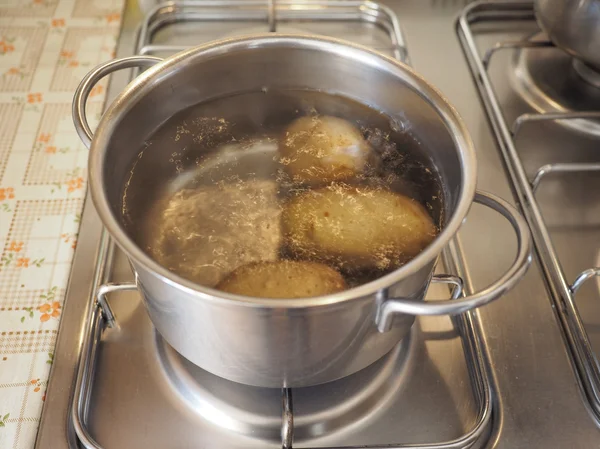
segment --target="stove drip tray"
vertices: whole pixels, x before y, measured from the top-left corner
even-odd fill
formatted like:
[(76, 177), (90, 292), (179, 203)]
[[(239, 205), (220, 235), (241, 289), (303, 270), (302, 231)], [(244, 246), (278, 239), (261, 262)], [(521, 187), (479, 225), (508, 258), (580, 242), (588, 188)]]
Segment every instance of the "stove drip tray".
[[(543, 48), (521, 48), (514, 51), (509, 75), (513, 88), (527, 103), (539, 113), (556, 112), (587, 111), (600, 111), (600, 74), (555, 46)], [(600, 120), (586, 118), (558, 121), (561, 125), (587, 135), (600, 137)], [(536, 41), (543, 41), (547, 40), (543, 34), (539, 33), (529, 40)]]
[[(282, 415), (282, 393), (280, 389), (249, 386), (218, 377), (198, 367), (175, 351), (159, 334), (155, 331), (156, 352), (161, 369), (172, 392), (169, 396), (184, 404), (191, 413), (201, 416), (205, 420), (222, 429), (262, 440), (281, 441)], [(294, 441), (299, 442), (314, 439), (356, 426), (376, 414), (384, 413), (403, 385), (408, 369), (407, 361), (412, 339), (408, 337), (383, 358), (363, 370), (342, 379), (322, 385), (292, 389), (294, 422)]]

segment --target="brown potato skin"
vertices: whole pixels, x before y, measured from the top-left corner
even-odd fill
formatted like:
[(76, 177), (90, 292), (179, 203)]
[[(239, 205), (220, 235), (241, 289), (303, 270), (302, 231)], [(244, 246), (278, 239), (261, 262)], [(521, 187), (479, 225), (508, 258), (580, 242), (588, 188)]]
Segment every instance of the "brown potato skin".
[(305, 116), (294, 120), (287, 128), (280, 142), (281, 161), (293, 181), (314, 186), (335, 181), (348, 180), (363, 172), (368, 162), (372, 150), (359, 130), (349, 122), (340, 118), (331, 116)]
[(345, 184), (334, 184), (324, 188), (306, 191), (286, 202), (282, 212), (282, 231), (288, 250), (292, 256), (331, 264), (345, 271), (372, 269), (385, 270), (394, 269), (409, 261), (422, 251), (436, 236), (437, 230), (430, 216), (421, 204), (403, 195), (380, 188), (350, 186)]
[(239, 267), (231, 273), (217, 285), (216, 289), (235, 294), (263, 298), (302, 298), (320, 296), (334, 293), (345, 290), (347, 286), (343, 276), (333, 268), (320, 263), (304, 261), (281, 260), (273, 262), (260, 262), (250, 263)]

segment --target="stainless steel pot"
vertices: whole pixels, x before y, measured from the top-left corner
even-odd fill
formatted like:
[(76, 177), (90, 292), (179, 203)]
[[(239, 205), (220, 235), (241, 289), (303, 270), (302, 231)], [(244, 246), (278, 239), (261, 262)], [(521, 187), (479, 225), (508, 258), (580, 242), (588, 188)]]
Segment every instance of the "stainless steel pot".
[(600, 0), (535, 0), (534, 6), (537, 22), (556, 46), (560, 47), (572, 55), (600, 71)]
[[(340, 378), (363, 368), (385, 355), (408, 333), (416, 315), (457, 314), (491, 302), (516, 284), (527, 270), (530, 242), (526, 224), (513, 207), (489, 194), (476, 193), (476, 159), (465, 125), (441, 94), (407, 66), (365, 48), (329, 38), (301, 36), (263, 35), (220, 41), (192, 49), (161, 61), (152, 57), (133, 57), (107, 62), (87, 74), (76, 92), (73, 109), (75, 124), (81, 138), (90, 147), (89, 180), (94, 203), (106, 228), (130, 259), (149, 314), (157, 330), (181, 354), (199, 366), (219, 376), (242, 383), (269, 387), (314, 385)], [(121, 193), (132, 163), (144, 141), (164, 121), (182, 109), (211, 98), (260, 89), (264, 87), (319, 89), (356, 99), (402, 121), (424, 143), (423, 150), (439, 170), (445, 196), (443, 229), (433, 243), (411, 262), (373, 282), (334, 295), (302, 299), (266, 299), (237, 296), (194, 284), (159, 265), (135, 244), (121, 224)], [(473, 200), (499, 211), (515, 228), (519, 248), (513, 265), (490, 287), (471, 297), (433, 303), (422, 302), (439, 254), (458, 230)], [(96, 81), (117, 69), (156, 64), (135, 79), (108, 108), (93, 136), (85, 117), (85, 101)], [(458, 284), (455, 294), (460, 294), (460, 281), (450, 276), (437, 276), (434, 281)], [(136, 287), (127, 285), (106, 287), (99, 292), (100, 302), (113, 289)]]

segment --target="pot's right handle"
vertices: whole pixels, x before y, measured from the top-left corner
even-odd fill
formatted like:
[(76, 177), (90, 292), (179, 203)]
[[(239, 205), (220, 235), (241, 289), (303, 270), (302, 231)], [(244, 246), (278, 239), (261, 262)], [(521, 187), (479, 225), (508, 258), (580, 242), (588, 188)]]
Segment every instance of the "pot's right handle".
[[(376, 322), (380, 333), (389, 330), (393, 316), (397, 313), (412, 315), (449, 315), (459, 314), (474, 308), (487, 304), (501, 296), (517, 284), (524, 275), (528, 268), (531, 261), (530, 251), (531, 241), (529, 230), (527, 224), (518, 211), (505, 201), (487, 192), (477, 191), (475, 195), (474, 201), (491, 208), (503, 215), (511, 224), (516, 233), (518, 246), (516, 258), (511, 266), (497, 281), (478, 293), (459, 299), (454, 299), (443, 301), (426, 302), (395, 298), (385, 299), (379, 309)], [(441, 279), (434, 278), (438, 283)]]
[(77, 88), (73, 100), (72, 112), (75, 128), (80, 138), (88, 149), (90, 148), (93, 135), (86, 116), (86, 103), (89, 95), (95, 85), (104, 77), (118, 70), (139, 67), (148, 67), (162, 61), (161, 58), (150, 56), (134, 56), (112, 60), (102, 64), (96, 67), (86, 74)]

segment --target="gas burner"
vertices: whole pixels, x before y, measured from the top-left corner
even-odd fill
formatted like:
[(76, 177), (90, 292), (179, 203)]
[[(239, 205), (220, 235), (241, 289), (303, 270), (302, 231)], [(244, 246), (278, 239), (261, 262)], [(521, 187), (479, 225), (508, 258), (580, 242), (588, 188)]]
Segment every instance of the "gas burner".
[[(254, 438), (267, 441), (281, 441), (282, 399), (280, 389), (248, 386), (223, 379), (198, 367), (179, 354), (155, 331), (158, 360), (176, 397), (195, 413), (218, 427)], [(404, 382), (408, 369), (407, 361), (413, 339), (409, 336), (382, 359), (359, 372), (342, 379), (322, 385), (293, 389), (294, 427), (294, 441), (298, 442), (316, 438), (350, 428), (368, 418), (385, 411), (389, 403), (393, 401)]]
[[(512, 86), (526, 102), (538, 112), (542, 113), (551, 112), (594, 111), (600, 110), (600, 75), (588, 66), (555, 47), (546, 48), (524, 48), (515, 50), (513, 55), (510, 73), (510, 78)], [(569, 120), (558, 121), (561, 125), (586, 135), (600, 137), (600, 121), (591, 119), (573, 119)], [(535, 36), (531, 40), (546, 40), (541, 33)]]
[(577, 59), (573, 59), (573, 67), (574, 69), (584, 81), (596, 88), (600, 89), (600, 72), (582, 61)]

